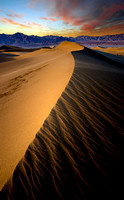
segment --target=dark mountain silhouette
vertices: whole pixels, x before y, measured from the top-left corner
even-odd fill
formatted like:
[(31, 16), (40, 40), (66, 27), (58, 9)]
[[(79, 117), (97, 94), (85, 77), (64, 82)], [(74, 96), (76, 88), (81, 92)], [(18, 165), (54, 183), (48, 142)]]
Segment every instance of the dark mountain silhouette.
[(124, 34), (109, 35), (101, 36), (80, 36), (73, 38), (74, 37), (69, 37), (57, 36), (49, 35), (41, 37), (32, 35), (30, 36), (29, 36), (19, 32), (12, 35), (4, 34), (0, 34), (0, 46), (5, 45), (9, 45), (21, 47), (31, 48), (46, 47), (53, 46), (53, 45), (55, 46), (64, 41), (70, 41), (79, 43), (79, 44), (91, 47), (92, 46), (97, 46), (106, 47), (117, 46), (119, 47), (124, 46)]

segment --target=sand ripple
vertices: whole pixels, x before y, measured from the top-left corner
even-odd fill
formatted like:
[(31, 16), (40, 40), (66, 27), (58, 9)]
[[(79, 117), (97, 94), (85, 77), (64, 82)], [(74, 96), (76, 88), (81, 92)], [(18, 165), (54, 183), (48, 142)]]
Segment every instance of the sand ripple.
[(43, 126), (36, 135), (35, 139), (29, 146), (24, 157), (19, 163), (14, 172), (13, 176), (5, 186), (3, 190), (3, 195), (7, 195), (8, 199), (74, 199), (110, 199), (121, 196), (123, 193), (123, 187), (122, 183), (124, 176), (123, 170), (124, 168), (124, 147), (123, 124), (123, 75), (120, 69), (117, 73), (110, 70), (104, 70), (104, 64), (102, 60), (95, 64), (100, 66), (100, 69), (93, 69), (84, 66), (82, 56), (79, 65), (79, 59), (77, 59), (77, 51), (73, 55), (76, 61), (75, 69), (69, 83), (59, 99), (57, 103), (44, 123)]

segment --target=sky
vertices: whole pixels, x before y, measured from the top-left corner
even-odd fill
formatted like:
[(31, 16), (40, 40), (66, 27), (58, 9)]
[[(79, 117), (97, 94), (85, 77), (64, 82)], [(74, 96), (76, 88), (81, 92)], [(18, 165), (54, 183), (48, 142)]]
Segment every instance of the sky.
[(70, 37), (74, 37), (82, 35), (89, 35), (96, 36), (117, 34), (124, 33), (124, 0), (0, 0), (0, 33), (11, 34), (15, 34), (13, 33), (20, 32), (29, 35), (35, 35), (39, 36), (50, 35), (58, 35)]

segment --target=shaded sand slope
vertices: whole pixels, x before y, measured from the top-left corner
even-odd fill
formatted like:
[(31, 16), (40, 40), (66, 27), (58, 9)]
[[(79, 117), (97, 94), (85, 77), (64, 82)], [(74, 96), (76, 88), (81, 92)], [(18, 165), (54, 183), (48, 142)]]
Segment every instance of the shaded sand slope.
[(117, 64), (118, 62), (120, 66), (121, 64), (124, 68), (124, 57), (122, 56), (120, 56), (109, 53), (99, 51), (95, 51), (106, 57), (116, 62)]
[(105, 52), (117, 55), (120, 56), (118, 55), (124, 56), (124, 47), (116, 47), (102, 48), (98, 47), (94, 47), (91, 49), (98, 50), (104, 52)]
[(5, 45), (4, 45), (0, 47), (0, 63), (2, 62), (13, 61), (11, 60), (16, 60), (16, 59), (15, 57), (26, 53), (28, 52), (32, 52), (40, 49), (28, 49), (17, 47)]
[(94, 51), (88, 48), (85, 48), (86, 53), (88, 50), (89, 55), (91, 51), (92, 56), (96, 57), (105, 61), (111, 64), (115, 65), (119, 67), (123, 67), (124, 69), (124, 57), (123, 56), (119, 56), (112, 54), (104, 52), (98, 50), (94, 50)]
[(109, 64), (99, 57), (97, 58), (87, 51), (72, 52), (76, 62), (74, 72), (66, 88), (59, 99), (33, 141), (29, 146), (24, 157), (20, 161), (15, 170), (13, 175), (3, 189), (1, 194), (3, 198), (12, 199), (69, 199), (73, 200), (92, 199), (121, 199), (123, 196), (124, 165), (124, 146), (123, 125), (124, 123), (122, 114), (123, 102), (124, 71), (120, 68)]
[(20, 55), (17, 53), (6, 53), (5, 51), (5, 53), (2, 51), (0, 51), (0, 63), (14, 60), (16, 56)]
[[(82, 49), (83, 47), (77, 44), (69, 43), (64, 42), (57, 49), (49, 50), (45, 50), (45, 49), (19, 56), (15, 61), (0, 64), (0, 73), (1, 71), (0, 80), (0, 188), (2, 188), (5, 183), (12, 174), (13, 171), (19, 161), (24, 154), (28, 146), (33, 139), (36, 133), (42, 125), (45, 119), (49, 114), (51, 110), (56, 103), (61, 94), (68, 82), (72, 74), (74, 66), (74, 59), (70, 51), (78, 49)], [(67, 50), (66, 45), (70, 48)], [(65, 49), (62, 47), (65, 46)]]

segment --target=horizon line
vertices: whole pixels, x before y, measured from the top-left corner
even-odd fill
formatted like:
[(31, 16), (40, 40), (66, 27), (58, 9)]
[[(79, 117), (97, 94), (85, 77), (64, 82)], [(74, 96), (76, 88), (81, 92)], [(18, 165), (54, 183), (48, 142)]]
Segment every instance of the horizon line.
[(110, 35), (108, 36), (117, 35), (123, 35), (124, 33), (114, 34), (100, 35), (91, 35), (93, 36), (89, 35), (81, 35), (74, 37), (72, 36), (68, 37), (70, 36), (66, 37), (68, 36), (56, 35), (43, 35), (45, 36), (31, 35), (25, 34), (21, 32), (16, 32), (12, 34), (0, 33), (1, 36), (1, 34), (10, 35), (14, 35), (18, 33), (28, 36), (35, 36), (39, 37), (52, 36), (56, 36), (66, 38), (76, 38), (82, 36), (95, 37), (100, 37), (107, 36)]

